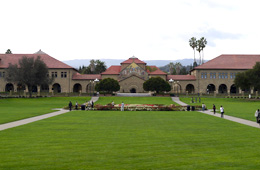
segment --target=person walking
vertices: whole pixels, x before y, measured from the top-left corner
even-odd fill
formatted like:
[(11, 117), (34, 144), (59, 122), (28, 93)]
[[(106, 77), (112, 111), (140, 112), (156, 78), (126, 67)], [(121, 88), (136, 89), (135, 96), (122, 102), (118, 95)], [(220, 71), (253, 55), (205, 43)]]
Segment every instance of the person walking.
[(78, 104), (76, 100), (75, 109), (78, 110)]
[(215, 115), (216, 111), (216, 107), (213, 103), (213, 112)]
[(122, 102), (121, 105), (121, 111), (124, 111), (124, 102)]
[(258, 124), (259, 122), (258, 119), (259, 121), (259, 116), (260, 112), (258, 108), (255, 113), (256, 121)]
[(92, 100), (91, 104), (92, 110), (94, 107), (94, 102)]
[(224, 116), (224, 109), (221, 105), (220, 110), (221, 114), (221, 118), (225, 117)]
[(72, 102), (70, 100), (69, 105), (70, 112), (72, 109)]
[(206, 106), (203, 102), (202, 105), (202, 111), (205, 111)]

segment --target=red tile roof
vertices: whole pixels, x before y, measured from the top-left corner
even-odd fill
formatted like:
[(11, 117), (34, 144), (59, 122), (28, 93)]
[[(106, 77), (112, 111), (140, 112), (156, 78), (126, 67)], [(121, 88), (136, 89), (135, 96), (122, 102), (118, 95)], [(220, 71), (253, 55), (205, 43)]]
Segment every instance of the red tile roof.
[(0, 68), (8, 68), (9, 64), (9, 63), (14, 64), (18, 64), (18, 61), (24, 57), (24, 56), (30, 58), (28, 57), (33, 57), (35, 58), (39, 56), (40, 56), (41, 60), (46, 64), (48, 68), (60, 68), (65, 69), (63, 68), (70, 69), (74, 69), (74, 68), (52, 57), (46, 54), (0, 54), (0, 60), (1, 58), (0, 64)]
[(155, 70), (156, 71), (151, 71), (151, 73), (149, 69), (146, 70), (148, 74), (153, 75), (164, 75), (168, 74), (162, 71), (156, 66), (147, 66), (151, 68), (151, 70)]
[(137, 58), (133, 57), (129, 58), (128, 60), (126, 60), (120, 64), (130, 64), (134, 62), (137, 64), (146, 64), (146, 63), (142, 61)]
[(256, 62), (260, 62), (260, 55), (221, 55), (217, 57), (195, 68), (195, 70), (198, 69), (252, 69)]
[(106, 71), (101, 73), (101, 75), (102, 75), (113, 74), (111, 75), (116, 74), (120, 74), (121, 68), (121, 66), (110, 66)]
[(167, 81), (169, 81), (171, 79), (175, 81), (179, 80), (183, 80), (181, 81), (186, 80), (196, 80), (196, 77), (192, 75), (167, 75)]
[(92, 80), (96, 79), (96, 78), (100, 80), (101, 79), (101, 75), (99, 74), (84, 74), (77, 73), (73, 74), (73, 75), (72, 79), (75, 80)]

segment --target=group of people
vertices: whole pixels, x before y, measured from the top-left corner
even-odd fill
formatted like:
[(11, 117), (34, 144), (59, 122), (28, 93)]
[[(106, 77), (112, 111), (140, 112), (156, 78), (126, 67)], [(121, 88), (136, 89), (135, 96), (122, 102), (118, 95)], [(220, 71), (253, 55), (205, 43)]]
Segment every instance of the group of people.
[[(224, 108), (221, 104), (220, 111), (222, 119), (224, 116)], [(213, 109), (213, 113), (216, 114), (216, 108), (215, 104), (213, 104), (213, 108), (211, 109)], [(202, 111), (205, 111), (206, 107), (206, 106), (203, 102), (202, 104)]]
[[(94, 106), (94, 102), (93, 101), (89, 101), (87, 107), (91, 107), (93, 110)], [(73, 107), (71, 100), (69, 103), (69, 109), (71, 112), (72, 109), (72, 105)], [(78, 103), (76, 100), (75, 106), (75, 110), (78, 110)]]

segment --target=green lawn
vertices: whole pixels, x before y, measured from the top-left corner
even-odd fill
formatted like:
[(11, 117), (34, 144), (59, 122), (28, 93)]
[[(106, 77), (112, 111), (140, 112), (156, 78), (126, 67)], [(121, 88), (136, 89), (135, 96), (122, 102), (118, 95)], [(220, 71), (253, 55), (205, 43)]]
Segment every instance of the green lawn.
[(0, 131), (0, 169), (9, 170), (46, 170), (51, 169), (56, 170), (89, 169), (93, 170), (108, 169), (127, 169), (131, 170), (136, 169), (170, 169), (232, 169), (236, 170), (253, 169), (258, 169), (260, 165), (260, 152), (257, 148), (260, 144), (260, 133), (259, 129), (243, 125), (226, 120), (196, 112), (176, 112), (143, 111), (136, 112), (90, 111), (74, 111), (65, 114), (11, 129)]
[(73, 102), (73, 106), (77, 100), (79, 104), (84, 103), (89, 100), (90, 100), (90, 97), (52, 97), (48, 98), (16, 98), (4, 99), (0, 99), (0, 124), (1, 124), (18, 120), (30, 117), (32, 117), (44, 114), (53, 112), (52, 108), (62, 108), (65, 106), (67, 106), (70, 100)]
[(123, 101), (126, 104), (164, 104), (166, 105), (175, 104), (170, 97), (119, 97), (115, 96), (113, 97), (100, 97), (96, 104), (100, 104), (105, 105), (114, 101), (115, 104), (121, 104)]
[[(256, 110), (259, 109), (260, 109), (260, 100), (255, 100), (241, 99), (235, 98), (237, 99), (229, 98), (201, 98), (201, 103), (196, 103), (192, 104), (191, 102), (191, 98), (182, 97), (180, 100), (188, 104), (193, 105), (201, 105), (203, 101), (203, 103), (205, 103), (208, 109), (212, 109), (213, 104), (215, 104), (218, 112), (221, 105), (223, 106), (225, 110), (225, 114), (232, 116), (241, 118), (249, 120), (255, 121), (255, 119), (254, 115)], [(198, 99), (197, 102), (199, 102)]]

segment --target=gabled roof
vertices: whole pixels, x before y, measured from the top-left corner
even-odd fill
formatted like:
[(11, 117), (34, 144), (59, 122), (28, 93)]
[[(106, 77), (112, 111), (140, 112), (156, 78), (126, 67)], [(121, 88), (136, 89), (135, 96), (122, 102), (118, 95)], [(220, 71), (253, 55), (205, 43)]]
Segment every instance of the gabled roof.
[(126, 60), (120, 64), (130, 64), (134, 62), (137, 64), (146, 64), (146, 63), (133, 56), (134, 57), (132, 57), (127, 60)]
[(148, 74), (153, 75), (166, 75), (168, 74), (162, 71), (156, 66), (148, 66), (152, 69), (150, 70), (154, 70), (156, 71), (151, 71), (151, 73), (149, 69), (146, 70)]
[(128, 79), (134, 77), (138, 77), (136, 78), (143, 80), (141, 81), (146, 81), (144, 80), (138, 76), (134, 75), (132, 75), (130, 76), (125, 78), (121, 80), (118, 81), (121, 82)]
[(40, 56), (41, 60), (46, 64), (48, 68), (66, 69), (74, 69), (74, 68), (52, 57), (46, 54), (0, 54), (0, 68), (8, 68), (9, 64), (9, 63), (14, 64), (18, 64), (18, 61), (23, 57), (27, 57), (29, 58), (31, 57), (38, 58), (36, 57)]
[(221, 55), (201, 65), (194, 68), (195, 70), (198, 69), (243, 69), (252, 69), (256, 62), (260, 62), (260, 55), (234, 55), (236, 54), (230, 55), (228, 55), (224, 54), (226, 55)]
[(101, 75), (99, 74), (84, 74), (77, 73), (73, 74), (72, 80), (92, 80), (99, 79), (100, 80), (101, 79)]
[(101, 73), (101, 75), (106, 75), (109, 74), (107, 75), (111, 74), (113, 75), (114, 74), (120, 74), (121, 68), (121, 66), (110, 66), (106, 71)]
[(195, 82), (196, 78), (196, 77), (192, 75), (167, 75), (167, 79), (166, 77), (167, 81), (171, 79), (175, 81), (179, 80), (183, 80), (181, 81), (186, 80), (194, 80)]

